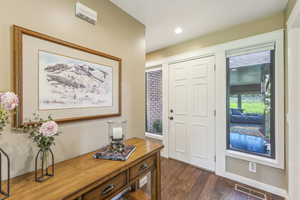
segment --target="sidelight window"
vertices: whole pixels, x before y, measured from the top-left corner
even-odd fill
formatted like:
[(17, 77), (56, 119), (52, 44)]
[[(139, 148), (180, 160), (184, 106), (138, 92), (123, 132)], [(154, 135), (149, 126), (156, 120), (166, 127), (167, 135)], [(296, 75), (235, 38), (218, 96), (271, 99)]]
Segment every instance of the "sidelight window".
[(146, 132), (151, 135), (152, 134), (160, 136), (162, 135), (162, 113), (163, 109), (162, 94), (162, 69), (160, 68), (155, 68), (153, 69), (147, 70), (145, 73), (145, 94), (146, 104), (145, 109), (146, 117), (145, 115), (146, 121)]

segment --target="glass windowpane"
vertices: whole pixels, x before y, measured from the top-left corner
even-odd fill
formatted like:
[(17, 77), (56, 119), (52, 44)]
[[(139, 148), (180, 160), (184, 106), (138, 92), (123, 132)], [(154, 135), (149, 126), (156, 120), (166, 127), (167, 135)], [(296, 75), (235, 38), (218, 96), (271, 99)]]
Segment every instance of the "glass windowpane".
[(272, 50), (265, 51), (235, 56), (227, 58), (227, 73), (228, 78), (227, 83), (227, 127), (228, 149), (270, 157), (275, 157), (274, 151), (275, 147), (274, 128), (274, 77), (274, 64), (273, 59), (274, 51)]

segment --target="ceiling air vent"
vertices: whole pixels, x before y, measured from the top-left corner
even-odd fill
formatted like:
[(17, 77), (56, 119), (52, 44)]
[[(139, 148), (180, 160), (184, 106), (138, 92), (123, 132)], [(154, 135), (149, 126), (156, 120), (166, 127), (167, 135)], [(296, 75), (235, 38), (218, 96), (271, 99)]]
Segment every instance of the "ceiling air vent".
[(84, 5), (79, 2), (76, 3), (75, 11), (75, 15), (80, 18), (94, 25), (97, 23), (98, 13), (90, 8)]
[(266, 193), (261, 192), (257, 190), (255, 190), (245, 186), (237, 184), (235, 184), (235, 190), (239, 192), (243, 193), (252, 197), (254, 197), (261, 200), (267, 200), (267, 196)]

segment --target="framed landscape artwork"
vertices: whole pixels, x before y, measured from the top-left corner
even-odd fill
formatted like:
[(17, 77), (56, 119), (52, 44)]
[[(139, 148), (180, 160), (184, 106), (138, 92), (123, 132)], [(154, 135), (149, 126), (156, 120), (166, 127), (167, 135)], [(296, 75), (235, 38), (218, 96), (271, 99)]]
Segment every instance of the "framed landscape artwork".
[(112, 101), (113, 97), (112, 90), (113, 85), (112, 82), (112, 68), (104, 65), (91, 63), (89, 62), (67, 57), (44, 51), (39, 51), (39, 110), (75, 108), (98, 107), (106, 107), (112, 106), (113, 102)]
[(74, 44), (43, 34), (20, 27), (14, 25), (14, 53), (15, 89), (20, 99), (20, 105), (15, 120), (17, 127), (27, 122), (33, 113), (38, 113), (42, 117), (47, 117), (50, 113), (56, 122), (67, 122), (74, 121), (119, 116), (121, 115), (121, 59), (110, 55)]

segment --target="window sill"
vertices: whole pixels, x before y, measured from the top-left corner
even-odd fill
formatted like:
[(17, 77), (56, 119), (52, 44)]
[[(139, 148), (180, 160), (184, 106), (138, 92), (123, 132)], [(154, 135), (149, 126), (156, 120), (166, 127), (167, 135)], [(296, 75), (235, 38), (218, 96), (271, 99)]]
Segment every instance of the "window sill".
[(283, 169), (284, 169), (284, 164), (283, 162), (281, 163), (277, 160), (276, 159), (268, 158), (260, 156), (248, 154), (247, 153), (239, 152), (231, 150), (226, 150), (226, 156), (243, 160), (245, 160), (250, 162), (254, 162), (259, 164), (276, 168)]
[(155, 139), (160, 140), (162, 141), (163, 139), (163, 135), (160, 135), (146, 132), (145, 135), (147, 137)]

